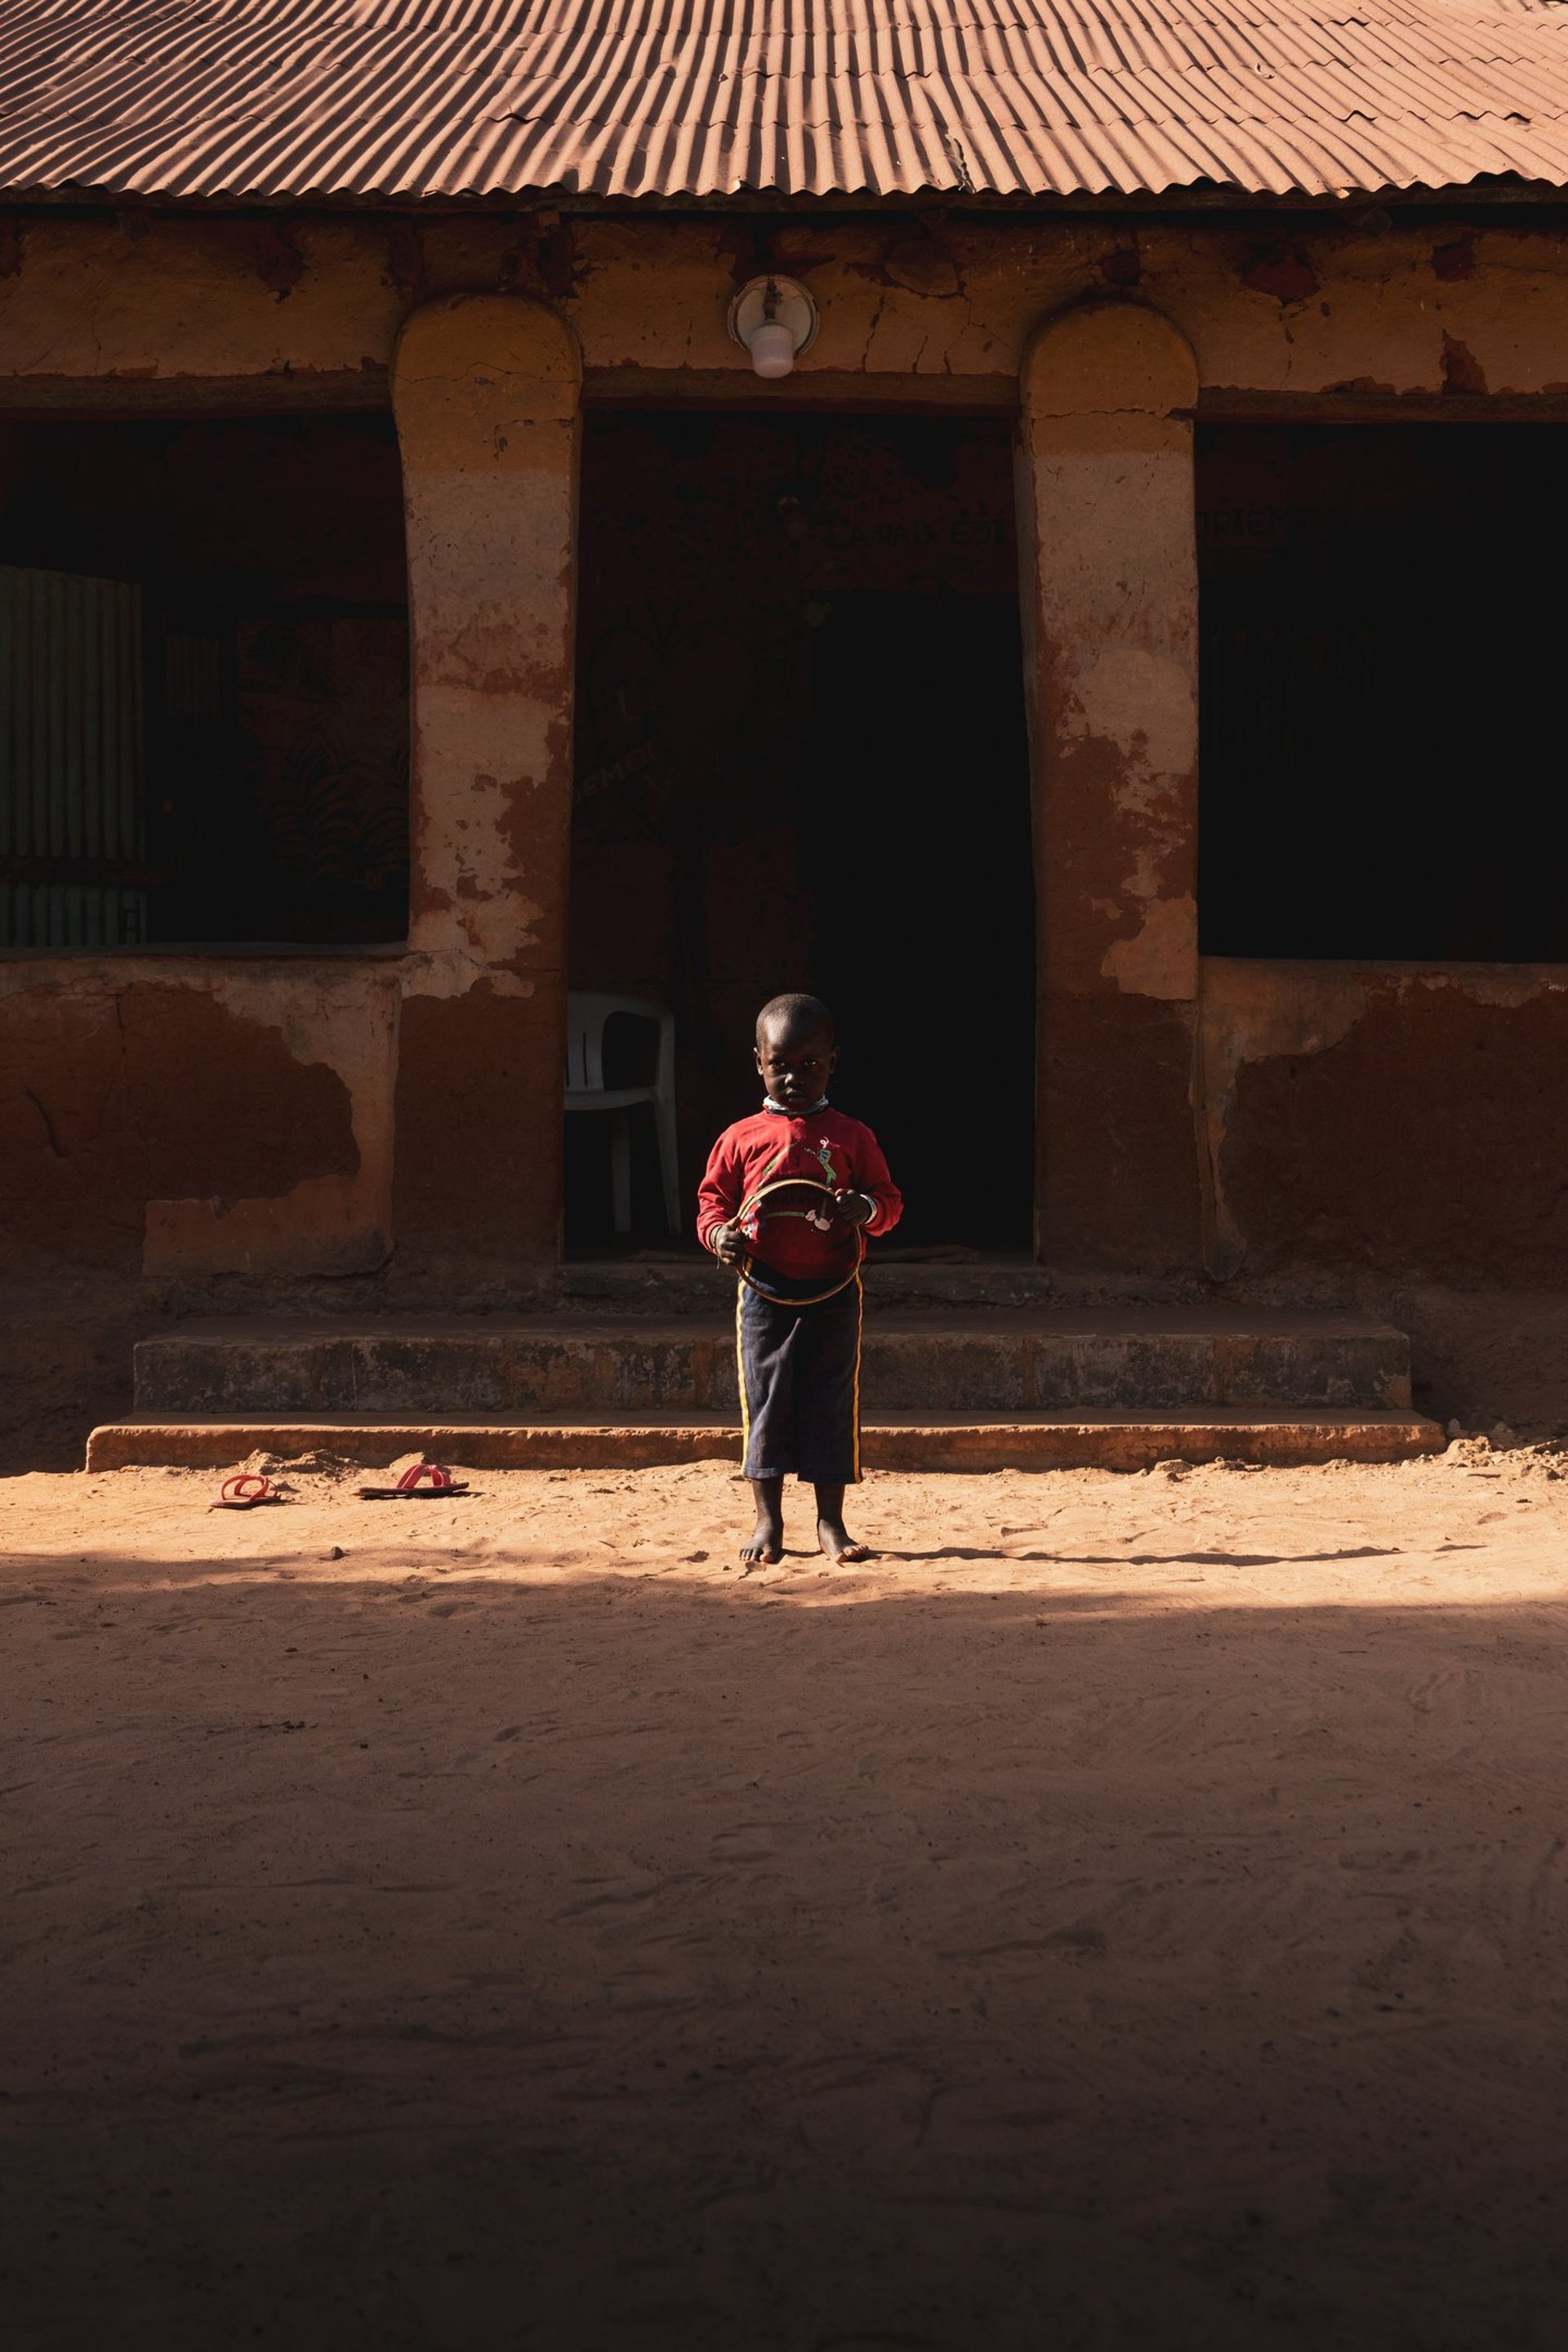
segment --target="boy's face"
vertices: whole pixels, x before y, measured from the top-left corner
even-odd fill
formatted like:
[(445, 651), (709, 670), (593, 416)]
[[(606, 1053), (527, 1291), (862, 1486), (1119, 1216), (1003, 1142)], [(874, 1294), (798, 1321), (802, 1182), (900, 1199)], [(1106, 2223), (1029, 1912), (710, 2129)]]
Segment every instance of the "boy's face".
[(837, 1055), (830, 1035), (821, 1029), (794, 1029), (783, 1024), (768, 1024), (760, 1033), (754, 1059), (769, 1097), (786, 1110), (805, 1112), (826, 1094)]

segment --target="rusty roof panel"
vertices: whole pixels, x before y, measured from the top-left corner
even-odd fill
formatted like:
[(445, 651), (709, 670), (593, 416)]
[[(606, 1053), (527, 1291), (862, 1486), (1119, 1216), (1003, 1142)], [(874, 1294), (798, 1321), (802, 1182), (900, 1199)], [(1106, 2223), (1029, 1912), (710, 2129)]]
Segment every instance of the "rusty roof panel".
[(1557, 0), (0, 0), (0, 184), (14, 194), (72, 188), (112, 196), (300, 201), (314, 195), (433, 198), (546, 192), (637, 195), (1166, 193), (1205, 182), (1259, 195), (1458, 184), (1486, 174), (1568, 184), (1568, 10)]

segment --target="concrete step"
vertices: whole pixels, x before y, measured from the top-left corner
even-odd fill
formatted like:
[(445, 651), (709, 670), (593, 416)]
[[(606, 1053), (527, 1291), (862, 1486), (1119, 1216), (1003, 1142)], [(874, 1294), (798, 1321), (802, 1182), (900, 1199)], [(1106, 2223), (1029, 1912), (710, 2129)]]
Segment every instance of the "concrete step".
[[(1168, 1460), (1233, 1460), (1287, 1467), (1331, 1461), (1390, 1462), (1441, 1451), (1447, 1442), (1439, 1425), (1410, 1412), (1282, 1410), (1272, 1414), (1235, 1409), (1152, 1414), (1130, 1412), (867, 1419), (863, 1433), (863, 1466), (916, 1472), (1092, 1467), (1131, 1472)], [(345, 1416), (144, 1417), (100, 1426), (89, 1437), (87, 1467), (99, 1472), (140, 1465), (229, 1470), (258, 1450), (287, 1461), (319, 1453), (374, 1468), (411, 1453), (464, 1468), (601, 1469), (742, 1458), (740, 1424), (725, 1416), (690, 1414), (658, 1423), (633, 1416), (520, 1421)]]
[[(534, 1418), (641, 1414), (656, 1419), (738, 1411), (732, 1320), (581, 1318), (336, 1324), (323, 1321), (189, 1322), (135, 1349), (135, 1405), (138, 1415), (224, 1418), (255, 1413)], [(869, 1414), (987, 1416), (1104, 1407), (1148, 1412), (1256, 1406), (1401, 1410), (1410, 1407), (1408, 1340), (1395, 1329), (1353, 1317), (1194, 1308), (940, 1310), (868, 1309), (861, 1397)]]
[[(734, 1277), (710, 1256), (694, 1250), (569, 1263), (538, 1270), (531, 1278), (528, 1312), (576, 1316), (585, 1313), (661, 1318), (696, 1314), (710, 1317), (732, 1309)], [(864, 1270), (867, 1299), (874, 1305), (921, 1307), (969, 1307), (983, 1309), (1045, 1307), (1085, 1295), (1064, 1286), (1064, 1276), (1031, 1259), (975, 1255), (928, 1259), (880, 1258), (874, 1244)]]

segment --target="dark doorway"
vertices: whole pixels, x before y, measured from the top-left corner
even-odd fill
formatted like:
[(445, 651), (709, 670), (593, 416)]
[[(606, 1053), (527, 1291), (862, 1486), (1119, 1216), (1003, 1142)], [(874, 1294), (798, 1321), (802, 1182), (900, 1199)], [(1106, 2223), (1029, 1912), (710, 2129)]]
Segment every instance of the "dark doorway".
[(815, 983), (846, 1023), (845, 1102), (876, 1129), (895, 1171), (908, 1171), (910, 1202), (900, 1237), (907, 1245), (953, 1240), (988, 1250), (1026, 1249), (1031, 1234), (1033, 1178), (1034, 902), (1016, 596), (869, 593), (839, 598), (818, 636), (813, 707), (822, 753), (802, 806), (805, 878), (813, 909), (812, 969)]
[[(1008, 430), (974, 419), (690, 417), (646, 415), (591, 421), (584, 452), (571, 971), (574, 989), (614, 992), (669, 1006), (676, 1017), (683, 1202), (718, 1129), (757, 1103), (750, 1034), (759, 1003), (786, 988), (822, 993), (838, 1015), (841, 1056), (835, 1102), (877, 1129), (909, 1205), (890, 1247), (1027, 1252), (1033, 1244), (1034, 895)], [(593, 1251), (612, 1238), (606, 1138), (591, 1118), (568, 1121), (568, 1243)], [(661, 1238), (650, 1122), (636, 1172), (634, 1242)]]
[(1203, 427), (1197, 438), (1197, 496), (1202, 604), (1200, 901), (1201, 944), (1207, 954), (1266, 957), (1558, 961), (1568, 956), (1568, 792), (1564, 792), (1559, 616), (1538, 568), (1568, 521), (1568, 435), (1548, 425), (1465, 424)]

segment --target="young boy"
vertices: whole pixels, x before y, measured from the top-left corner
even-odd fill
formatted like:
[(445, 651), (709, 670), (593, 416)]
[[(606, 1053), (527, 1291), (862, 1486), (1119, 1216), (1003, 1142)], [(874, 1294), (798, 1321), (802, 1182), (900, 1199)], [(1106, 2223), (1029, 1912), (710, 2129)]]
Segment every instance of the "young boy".
[[(830, 1216), (875, 1236), (893, 1227), (903, 1207), (875, 1137), (866, 1126), (829, 1108), (826, 1087), (837, 1060), (833, 1016), (814, 996), (789, 994), (773, 998), (757, 1017), (755, 1062), (766, 1089), (763, 1110), (729, 1127), (714, 1145), (700, 1191), (699, 1238), (726, 1265), (750, 1255), (767, 1267), (771, 1287), (797, 1292), (803, 1301), (843, 1272), (845, 1236), (802, 1215), (771, 1221), (760, 1236), (754, 1217), (740, 1223), (741, 1213), (759, 1185), (795, 1177), (833, 1185)], [(858, 1271), (844, 1287), (817, 1303), (778, 1303), (741, 1283), (738, 1318), (739, 1372), (747, 1433), (743, 1470), (756, 1501), (756, 1524), (740, 1556), (746, 1565), (773, 1564), (783, 1557), (783, 1477), (790, 1472), (815, 1486), (819, 1549), (836, 1562), (865, 1559), (868, 1550), (847, 1535), (843, 1516), (845, 1486), (859, 1479), (858, 1396), (862, 1293)]]

